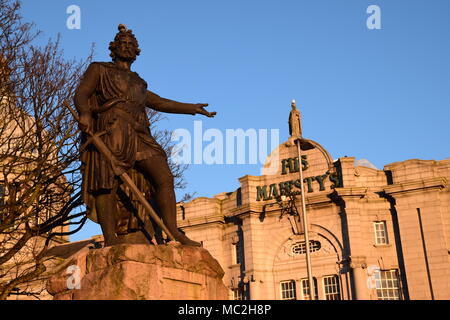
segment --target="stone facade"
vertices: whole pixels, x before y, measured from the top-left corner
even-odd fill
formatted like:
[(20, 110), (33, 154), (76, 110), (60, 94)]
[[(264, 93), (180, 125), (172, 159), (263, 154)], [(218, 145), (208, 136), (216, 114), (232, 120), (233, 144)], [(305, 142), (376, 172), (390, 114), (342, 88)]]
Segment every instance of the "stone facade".
[[(450, 299), (450, 190), (448, 181), (450, 177), (450, 159), (435, 161), (414, 159), (386, 165), (383, 170), (358, 165), (354, 157), (344, 157), (333, 161), (327, 151), (316, 142), (310, 141), (316, 148), (301, 152), (309, 233), (312, 270), (318, 299)], [(301, 213), (300, 179), (297, 147), (291, 139), (272, 152), (264, 166), (268, 173), (260, 176), (245, 176), (240, 178), (240, 188), (233, 192), (219, 194), (212, 198), (201, 197), (178, 205), (178, 224), (190, 238), (199, 241), (217, 259), (225, 271), (224, 282), (229, 290), (229, 299), (305, 299), (309, 298), (305, 252), (304, 233), (298, 216), (289, 215), (288, 205)]]

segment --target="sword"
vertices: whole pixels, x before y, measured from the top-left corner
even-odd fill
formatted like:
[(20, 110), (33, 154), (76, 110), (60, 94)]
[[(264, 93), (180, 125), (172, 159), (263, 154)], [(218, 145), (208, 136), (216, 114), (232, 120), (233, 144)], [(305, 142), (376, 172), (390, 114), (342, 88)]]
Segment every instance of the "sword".
[[(120, 163), (105, 144), (99, 137), (105, 133), (94, 133), (90, 130), (84, 131), (89, 137), (88, 142), (92, 143), (102, 155), (106, 157), (106, 159), (110, 161), (113, 171), (117, 176), (119, 176), (123, 183), (129, 187), (132, 193), (149, 213), (150, 215), (157, 224), (166, 234), (171, 241), (176, 241), (172, 234), (165, 225), (162, 220), (157, 214), (153, 208), (141, 192), (134, 183), (130, 177), (125, 171), (118, 168), (116, 164)], [(66, 100), (63, 104), (70, 112), (76, 121), (79, 123), (79, 118), (77, 113), (72, 109)]]

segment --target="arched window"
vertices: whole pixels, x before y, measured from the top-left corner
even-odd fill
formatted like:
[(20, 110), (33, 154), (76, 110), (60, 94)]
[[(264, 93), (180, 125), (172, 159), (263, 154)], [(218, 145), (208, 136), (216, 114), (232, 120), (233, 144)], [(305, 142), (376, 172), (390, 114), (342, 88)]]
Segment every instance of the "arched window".
[[(297, 242), (292, 245), (291, 250), (292, 254), (297, 255), (306, 254), (306, 242), (304, 241), (300, 241), (302, 242)], [(321, 243), (318, 241), (314, 240), (310, 240), (309, 242), (310, 246), (310, 252), (315, 252), (320, 250), (321, 248)]]

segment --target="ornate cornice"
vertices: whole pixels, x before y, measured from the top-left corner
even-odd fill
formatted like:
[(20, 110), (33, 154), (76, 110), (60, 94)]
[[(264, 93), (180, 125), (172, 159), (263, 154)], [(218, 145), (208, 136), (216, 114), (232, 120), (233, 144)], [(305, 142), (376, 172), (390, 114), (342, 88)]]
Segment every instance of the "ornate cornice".
[(367, 192), (367, 187), (351, 187), (349, 188), (335, 188), (335, 194), (340, 197), (356, 197), (361, 198), (365, 196)]
[(191, 219), (179, 220), (177, 221), (178, 227), (182, 228), (196, 226), (216, 223), (223, 224), (225, 223), (224, 218), (224, 216), (220, 214), (217, 214), (213, 215), (208, 215), (208, 216), (189, 218)]
[(383, 190), (386, 194), (393, 195), (393, 194), (397, 195), (405, 194), (416, 191), (421, 190), (441, 190), (445, 188), (449, 188), (449, 183), (445, 177), (438, 177), (436, 178), (423, 179), (417, 180), (409, 181), (402, 183), (385, 186)]

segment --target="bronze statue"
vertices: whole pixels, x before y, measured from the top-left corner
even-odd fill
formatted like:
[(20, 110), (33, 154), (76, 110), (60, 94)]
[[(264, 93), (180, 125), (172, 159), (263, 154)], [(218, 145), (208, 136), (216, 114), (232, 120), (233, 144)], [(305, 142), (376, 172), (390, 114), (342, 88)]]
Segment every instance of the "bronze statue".
[[(90, 217), (101, 225), (106, 246), (127, 242), (142, 243), (142, 237), (138, 240), (126, 236), (140, 231), (147, 236), (152, 236), (154, 241), (155, 230), (147, 212), (119, 178), (122, 172), (127, 172), (135, 184), (149, 201), (153, 201), (163, 222), (175, 239), (185, 245), (200, 246), (198, 242), (191, 240), (178, 230), (176, 218), (176, 202), (173, 177), (167, 162), (167, 154), (152, 136), (149, 128), (150, 124), (146, 112), (146, 107), (162, 112), (184, 114), (202, 114), (208, 117), (214, 117), (216, 112), (208, 112), (204, 109), (208, 104), (197, 104), (183, 103), (163, 98), (147, 89), (147, 83), (129, 68), (140, 52), (137, 41), (131, 30), (127, 30), (124, 25), (119, 25), (119, 31), (109, 46), (113, 62), (95, 62), (90, 65), (84, 75), (75, 94), (74, 102), (79, 114), (79, 121), (82, 131), (94, 133), (104, 142), (115, 160), (113, 162), (91, 144), (82, 150), (83, 195)], [(85, 133), (84, 140), (88, 139)]]

